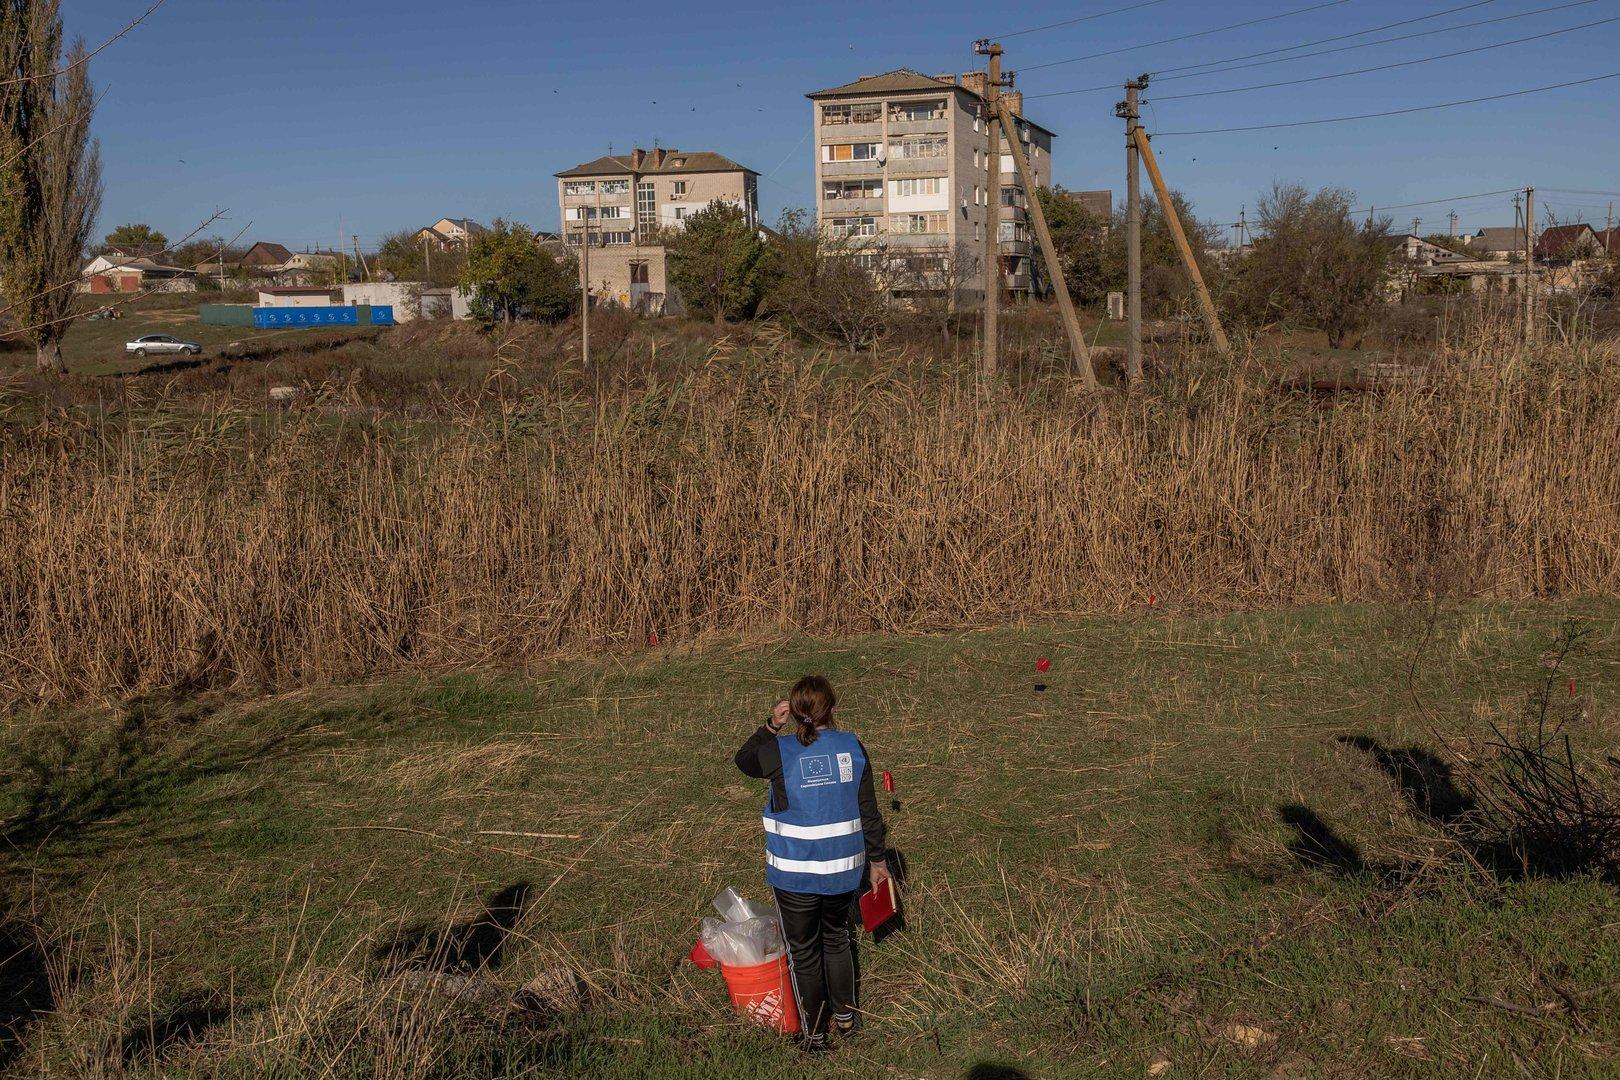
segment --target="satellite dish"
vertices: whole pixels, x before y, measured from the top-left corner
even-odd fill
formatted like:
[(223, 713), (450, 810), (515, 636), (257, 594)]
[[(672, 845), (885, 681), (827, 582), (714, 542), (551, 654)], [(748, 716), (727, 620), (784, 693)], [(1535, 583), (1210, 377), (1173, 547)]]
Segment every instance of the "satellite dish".
[(886, 144), (879, 143), (876, 152), (876, 159), (880, 165), (886, 164)]

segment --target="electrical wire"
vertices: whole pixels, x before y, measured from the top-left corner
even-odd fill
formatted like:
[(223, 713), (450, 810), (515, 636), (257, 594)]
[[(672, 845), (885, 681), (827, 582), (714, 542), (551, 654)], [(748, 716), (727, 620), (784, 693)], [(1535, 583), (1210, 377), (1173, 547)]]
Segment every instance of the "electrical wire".
[(1540, 191), (1548, 191), (1553, 193), (1583, 195), (1620, 198), (1620, 192), (1579, 189), (1567, 189), (1551, 187), (1536, 189)]
[[(1292, 52), (1315, 45), (1419, 22), (1495, 2), (1494, 0), (1479, 1), (1422, 17), (1391, 23), (1350, 34), (1200, 64), (1169, 68), (1151, 74), (1155, 80), (1162, 82), (1224, 74), (1229, 72), (1282, 63), (1460, 31), (1593, 4), (1599, 0), (1576, 0), (1503, 16), (1352, 44), (1241, 63), (1235, 62), (1276, 52)], [(1026, 94), (1026, 100), (1098, 92), (1119, 92), (1120, 84), (1116, 82), (1104, 85), (1038, 94)], [(1188, 69), (1207, 66), (1212, 70), (1197, 71)], [(1217, 69), (1212, 65), (1228, 65)]]
[(1280, 52), (1290, 52), (1349, 39), (1430, 20), (1494, 3), (1498, 0), (1471, 0), (1471, 2), (1426, 15), (1411, 18), (1288, 46), (1275, 47), (1225, 59), (1188, 64), (1159, 70), (1152, 73), (1156, 76), (1199, 68), (1217, 66), (1258, 57), (1275, 55)]
[(1355, 208), (1347, 212), (1354, 214), (1364, 213), (1370, 210), (1391, 210), (1452, 203), (1473, 199), (1512, 194), (1522, 192), (1523, 188), (1515, 188), (1468, 195), (1462, 195), (1445, 198), (1381, 206), (1374, 205), (1366, 207)]
[(1026, 72), (1075, 63), (1097, 58), (1178, 42), (1185, 41), (1252, 26), (1341, 5), (1353, 0), (1328, 0), (1323, 2), (1269, 16), (1244, 21), (1206, 30), (1059, 60), (1024, 66), (1019, 70)]
[(1620, 77), (1620, 72), (1606, 74), (1526, 89), (1447, 102), (1368, 113), (1271, 124), (1245, 125), (1222, 128), (1156, 132), (1155, 137), (1184, 136), (1293, 128), (1417, 113), (1489, 101), (1500, 100), (1604, 81)]
[(1585, 24), (1451, 52), (1336, 73), (1267, 83), (1171, 95), (1158, 95), (1157, 100), (1161, 102), (1223, 95), (1318, 82), (1411, 66), (1478, 53), (1558, 36), (1620, 21), (1620, 15)]
[(1030, 28), (992, 36), (991, 40), (1003, 40), (1089, 21), (1112, 15), (1138, 10), (1166, 2), (1166, 0), (1143, 0), (1143, 2), (1134, 3), (1100, 12)]

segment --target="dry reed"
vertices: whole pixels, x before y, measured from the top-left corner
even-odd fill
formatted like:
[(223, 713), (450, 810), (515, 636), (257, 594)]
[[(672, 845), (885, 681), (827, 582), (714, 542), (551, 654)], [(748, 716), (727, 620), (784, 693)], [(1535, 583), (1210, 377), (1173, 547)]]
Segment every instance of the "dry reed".
[(272, 417), (246, 407), (187, 412), (159, 403), (90, 421), (62, 414), (0, 434), (0, 697), (51, 701), (162, 688), (290, 688), (413, 666), (520, 665), (543, 657), (713, 635), (913, 631), (1133, 608), (1150, 593), (1191, 608), (1404, 598), (1421, 591), (1509, 598), (1613, 592), (1620, 567), (1620, 374), (1613, 346), (1559, 346), (1528, 356), (1484, 345), (1436, 364), (1422, 383), (1327, 403), (1284, 393), (1254, 365), (1188, 365), (1144, 396), (1088, 399), (1057, 378), (991, 392), (896, 365), (852, 377), (783, 349), (726, 350), (683, 379), (588, 399), (543, 389), (498, 392), (438, 427), (357, 420), (336, 396)]

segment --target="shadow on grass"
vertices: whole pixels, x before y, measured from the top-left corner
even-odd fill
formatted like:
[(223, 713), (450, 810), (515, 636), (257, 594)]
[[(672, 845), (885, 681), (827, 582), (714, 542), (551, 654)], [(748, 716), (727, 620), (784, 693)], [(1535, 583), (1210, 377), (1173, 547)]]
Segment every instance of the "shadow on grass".
[(964, 1080), (1031, 1080), (1031, 1075), (1019, 1067), (1008, 1064), (993, 1062), (981, 1062), (973, 1065), (964, 1074)]
[(38, 1017), (54, 1009), (54, 1001), (47, 970), (47, 957), (28, 927), (8, 919), (0, 919), (0, 1074), (4, 1072), (21, 1051), (23, 1038), (28, 1028)]
[(1458, 786), (1450, 765), (1431, 752), (1421, 747), (1391, 748), (1368, 736), (1339, 736), (1338, 741), (1367, 753), (1378, 767), (1388, 775), (1418, 815), (1442, 825), (1453, 825), (1476, 813), (1479, 807), (1473, 796)]
[(394, 940), (374, 950), (374, 958), (392, 970), (412, 969), (459, 973), (498, 970), (502, 963), (505, 944), (527, 910), (533, 889), (532, 882), (518, 881), (493, 894), (484, 901), (481, 912), (472, 918), (446, 927), (419, 923), (403, 928)]
[(1298, 804), (1286, 804), (1278, 808), (1279, 817), (1295, 834), (1288, 846), (1289, 851), (1298, 861), (1307, 866), (1326, 869), (1339, 876), (1354, 876), (1369, 870), (1357, 846), (1347, 839), (1342, 837), (1313, 810)]
[(161, 1015), (149, 1018), (128, 1030), (122, 1038), (121, 1056), (125, 1067), (155, 1063), (167, 1052), (195, 1042), (207, 1035), (213, 1028), (229, 1020), (232, 1012), (222, 1002), (211, 998), (191, 998)]

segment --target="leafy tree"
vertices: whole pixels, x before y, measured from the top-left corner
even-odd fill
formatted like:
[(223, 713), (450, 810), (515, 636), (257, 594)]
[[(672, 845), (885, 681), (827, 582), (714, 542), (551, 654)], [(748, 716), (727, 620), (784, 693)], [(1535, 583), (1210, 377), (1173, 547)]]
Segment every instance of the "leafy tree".
[(71, 322), (82, 257), (102, 198), (99, 146), (89, 136), (94, 100), (88, 76), (88, 54), (81, 40), (63, 57), (60, 0), (0, 0), (0, 291), (7, 299), (3, 311), (36, 345), (36, 361), (40, 370), (65, 371), (59, 345)]
[(1258, 201), (1258, 235), (1252, 249), (1234, 269), (1231, 298), (1240, 321), (1253, 325), (1282, 325), (1322, 331), (1335, 349), (1365, 331), (1376, 313), (1390, 268), (1390, 218), (1357, 224), (1351, 219), (1352, 192), (1328, 188), (1312, 194), (1300, 185), (1278, 183)]
[(169, 242), (166, 235), (146, 224), (126, 224), (118, 226), (105, 236), (102, 246), (98, 253), (105, 253), (114, 250), (122, 251), (132, 256), (139, 257), (151, 256), (166, 250)]
[(740, 206), (718, 199), (687, 219), (684, 228), (668, 240), (668, 274), (690, 313), (719, 322), (751, 316), (759, 301), (761, 285), (759, 265), (765, 248), (757, 232)]
[(854, 350), (869, 347), (887, 331), (891, 306), (886, 289), (873, 269), (882, 258), (865, 242), (845, 237), (830, 237), (817, 228), (808, 211), (790, 208), (781, 214), (776, 235), (766, 244), (759, 260), (760, 313), (779, 320), (793, 332), (825, 345)]
[[(1039, 188), (1036, 194), (1046, 219), (1071, 297), (1078, 304), (1095, 304), (1103, 302), (1112, 285), (1106, 267), (1109, 220), (1087, 211), (1060, 186), (1056, 188)], [(1044, 259), (1037, 246), (1036, 257), (1044, 265)], [(1053, 275), (1043, 268), (1043, 276), (1050, 280)]]
[(578, 273), (571, 258), (563, 263), (537, 245), (535, 233), (522, 224), (497, 219), (488, 231), (474, 235), (458, 283), (471, 294), (470, 308), (475, 318), (486, 323), (509, 322), (518, 319), (561, 320), (573, 312), (578, 302)]

